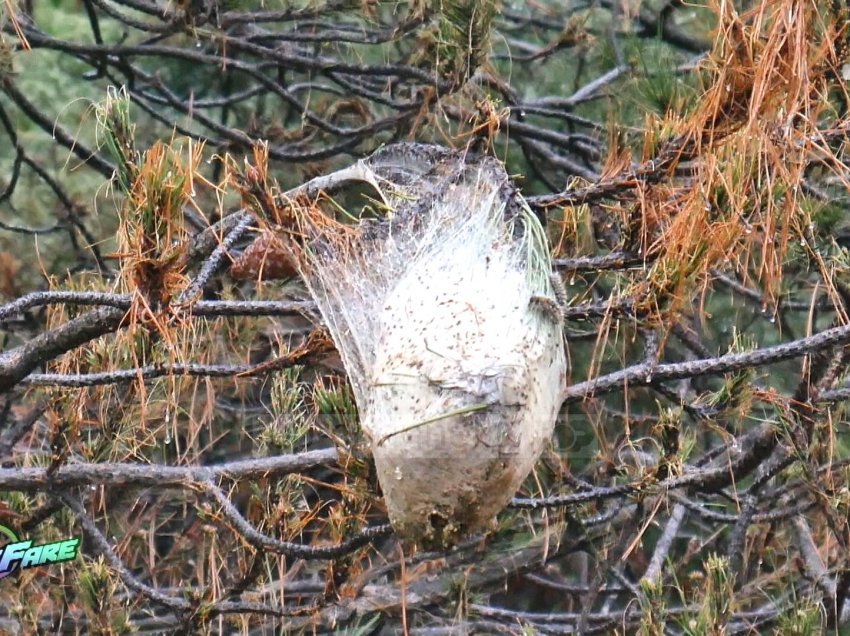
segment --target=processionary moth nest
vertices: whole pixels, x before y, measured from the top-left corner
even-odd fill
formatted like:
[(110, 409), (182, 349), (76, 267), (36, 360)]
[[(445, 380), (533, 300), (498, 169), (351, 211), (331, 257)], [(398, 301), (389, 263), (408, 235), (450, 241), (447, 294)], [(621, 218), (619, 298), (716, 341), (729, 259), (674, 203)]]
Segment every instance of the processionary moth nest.
[(338, 227), (307, 214), (302, 220), (298, 265), (337, 347), (350, 378), (363, 429), (370, 443), (391, 523), (399, 535), (431, 545), (450, 545), (466, 534), (486, 528), (527, 477), (549, 439), (565, 392), (566, 360), (561, 322), (542, 300), (554, 301), (549, 252), (543, 227), (513, 187), (502, 165), (490, 156), (469, 159), (460, 153), (414, 143), (389, 146), (357, 164), (357, 172), (374, 186), (389, 208), (387, 218)]

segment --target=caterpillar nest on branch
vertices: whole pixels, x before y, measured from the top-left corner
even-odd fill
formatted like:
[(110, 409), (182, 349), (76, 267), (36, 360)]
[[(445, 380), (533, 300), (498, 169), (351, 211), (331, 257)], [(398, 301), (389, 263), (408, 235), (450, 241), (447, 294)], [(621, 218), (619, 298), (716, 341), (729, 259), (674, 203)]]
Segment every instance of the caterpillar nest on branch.
[(451, 545), (468, 533), (487, 528), (530, 472), (550, 438), (565, 389), (566, 362), (561, 321), (552, 308), (556, 295), (551, 276), (551, 264), (543, 227), (513, 187), (501, 164), (489, 156), (468, 160), (460, 153), (418, 144), (399, 144), (387, 147), (339, 174), (341, 179), (370, 182), (390, 209), (386, 220), (363, 220), (356, 226), (337, 224), (313, 211), (300, 216), (302, 241), (297, 260), (302, 274), (341, 355), (352, 386), (364, 433), (368, 436), (391, 523), (399, 535), (431, 545)]

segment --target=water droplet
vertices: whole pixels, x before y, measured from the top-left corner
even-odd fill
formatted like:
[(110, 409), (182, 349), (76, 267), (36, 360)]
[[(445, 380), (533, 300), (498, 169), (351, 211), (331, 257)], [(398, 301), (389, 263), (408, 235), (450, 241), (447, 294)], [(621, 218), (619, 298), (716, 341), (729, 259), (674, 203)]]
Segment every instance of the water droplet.
[(647, 373), (646, 377), (645, 379), (647, 383), (651, 383), (652, 381), (652, 373)]
[(394, 471), (394, 475), (395, 479), (399, 481), (403, 479), (403, 474), (399, 466), (396, 466)]
[(776, 317), (775, 315), (771, 315), (768, 320), (772, 324), (776, 322)]

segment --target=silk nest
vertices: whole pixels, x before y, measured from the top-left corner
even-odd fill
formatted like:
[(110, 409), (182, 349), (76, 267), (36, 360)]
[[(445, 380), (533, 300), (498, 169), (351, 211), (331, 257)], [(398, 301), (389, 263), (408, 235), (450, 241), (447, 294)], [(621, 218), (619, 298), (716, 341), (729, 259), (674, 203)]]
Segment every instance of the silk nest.
[(550, 439), (563, 396), (567, 364), (547, 242), (542, 225), (513, 186), (500, 161), (490, 157), (469, 158), (462, 153), (418, 144), (392, 144), (341, 173), (341, 181), (367, 181), (375, 191), (382, 211), (377, 217), (352, 224), (307, 223), (299, 256), (300, 270), (340, 353), (352, 386), (364, 434), (369, 442), (392, 526), (401, 536), (430, 545), (449, 546), (471, 532), (486, 530), (529, 474)]

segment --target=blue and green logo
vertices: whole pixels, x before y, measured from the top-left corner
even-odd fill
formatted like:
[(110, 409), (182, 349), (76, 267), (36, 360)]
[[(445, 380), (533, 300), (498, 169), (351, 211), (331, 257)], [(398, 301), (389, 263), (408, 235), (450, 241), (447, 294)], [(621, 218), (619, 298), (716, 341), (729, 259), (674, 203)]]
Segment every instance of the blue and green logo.
[(20, 540), (16, 534), (6, 526), (0, 525), (0, 542), (4, 536), (8, 541), (5, 546), (0, 548), (0, 580), (12, 574), (18, 569), (24, 569), (56, 563), (61, 563), (74, 560), (77, 556), (80, 539), (74, 538), (34, 546), (32, 540)]

